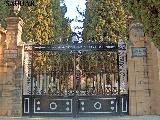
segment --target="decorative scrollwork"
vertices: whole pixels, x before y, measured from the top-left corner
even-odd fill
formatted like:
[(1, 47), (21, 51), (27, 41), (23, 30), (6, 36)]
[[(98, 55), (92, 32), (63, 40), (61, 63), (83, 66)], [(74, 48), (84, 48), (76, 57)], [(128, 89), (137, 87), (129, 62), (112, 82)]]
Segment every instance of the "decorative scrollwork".
[(127, 68), (126, 53), (126, 45), (121, 39), (118, 44), (119, 46), (119, 52), (118, 50), (119, 58), (119, 72), (120, 86), (120, 90), (121, 94), (127, 94), (128, 93), (128, 89), (127, 74)]

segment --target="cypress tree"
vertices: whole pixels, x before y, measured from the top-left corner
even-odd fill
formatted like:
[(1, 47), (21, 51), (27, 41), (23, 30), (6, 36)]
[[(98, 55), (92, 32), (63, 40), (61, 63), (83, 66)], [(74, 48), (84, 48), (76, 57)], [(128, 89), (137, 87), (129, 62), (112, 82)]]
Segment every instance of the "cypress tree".
[(122, 0), (87, 0), (86, 18), (85, 20), (84, 27), (84, 32), (83, 32), (85, 41), (86, 40), (97, 41), (117, 41), (120, 39), (126, 40), (127, 38), (127, 14), (123, 6), (123, 4)]
[(129, 9), (130, 15), (131, 15), (135, 18), (133, 19), (140, 21), (142, 24), (143, 22), (145, 32), (148, 37), (150, 37), (151, 41), (153, 41), (153, 42), (158, 49), (160, 50), (160, 1), (158, 0), (128, 0), (124, 3), (126, 3), (126, 7), (128, 11)]

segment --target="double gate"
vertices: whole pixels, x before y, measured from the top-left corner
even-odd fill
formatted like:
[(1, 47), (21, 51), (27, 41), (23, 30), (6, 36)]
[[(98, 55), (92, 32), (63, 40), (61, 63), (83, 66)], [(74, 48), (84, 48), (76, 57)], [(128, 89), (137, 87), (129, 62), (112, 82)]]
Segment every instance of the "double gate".
[(23, 115), (35, 116), (39, 115), (56, 116), (73, 116), (104, 115), (128, 115), (128, 92), (127, 79), (126, 56), (126, 45), (120, 40), (119, 44), (111, 42), (104, 43), (76, 44), (45, 45), (25, 46), (24, 49), (24, 69), (23, 92), (23, 99), (22, 103), (23, 109)]

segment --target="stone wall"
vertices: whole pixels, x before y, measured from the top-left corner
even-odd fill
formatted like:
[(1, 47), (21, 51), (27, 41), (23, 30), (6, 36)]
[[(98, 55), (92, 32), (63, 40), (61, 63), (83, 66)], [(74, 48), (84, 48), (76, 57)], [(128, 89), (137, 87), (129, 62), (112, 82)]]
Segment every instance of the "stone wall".
[[(160, 96), (160, 66), (160, 53), (156, 48), (153, 43), (149, 41), (149, 38), (145, 37), (144, 34), (143, 29), (143, 25), (135, 21), (130, 25), (130, 35), (129, 39), (132, 43), (132, 46), (129, 46), (128, 49), (127, 59), (128, 65), (128, 71), (129, 91), (129, 109), (130, 115), (137, 115), (156, 114), (160, 114), (160, 102), (159, 104)], [(133, 57), (133, 55), (132, 51), (133, 47), (146, 47), (147, 49), (147, 56), (145, 57)]]
[(1, 90), (0, 91), (1, 91), (0, 96), (0, 115), (3, 116), (20, 116), (21, 114), (21, 82), (20, 78), (18, 74), (19, 70), (17, 69), (16, 65), (12, 64), (14, 65), (1, 66), (0, 69), (1, 69), (0, 72), (0, 86)]
[(22, 108), (22, 64), (22, 47), (17, 45), (17, 40), (22, 39), (18, 37), (22, 35), (21, 34), (22, 21), (20, 18), (16, 17), (11, 17), (7, 19), (8, 24), (6, 33), (2, 31), (4, 31), (1, 27), (0, 32), (1, 36), (2, 35), (6, 37), (1, 37), (0, 42), (2, 43), (0, 46), (0, 116), (21, 116)]
[(157, 114), (160, 115), (160, 101), (159, 103), (160, 99), (160, 53), (156, 48), (152, 42), (150, 45), (151, 51), (151, 56), (150, 54), (151, 63), (150, 61), (151, 65), (150, 74), (152, 82), (151, 87), (151, 93), (152, 97), (151, 99), (152, 103), (151, 101), (152, 104), (153, 114)]
[[(160, 58), (160, 52), (156, 48), (153, 43), (149, 41), (149, 39), (144, 34), (143, 29), (143, 25), (136, 22), (132, 22), (130, 26), (130, 30), (129, 39), (132, 43), (128, 48), (127, 59), (128, 65), (128, 72), (129, 94), (129, 115), (138, 115), (155, 114), (160, 115)], [(0, 27), (0, 116), (22, 116), (22, 81), (23, 77), (22, 68), (22, 47), (18, 45), (20, 45), (21, 41), (22, 25), (23, 23), (21, 19), (17, 17), (11, 17), (7, 19), (8, 23), (7, 31)], [(133, 47), (147, 47), (147, 56), (143, 57), (133, 57), (132, 51)], [(12, 52), (10, 58), (6, 55), (8, 54), (7, 50), (11, 50)], [(15, 58), (15, 53), (17, 55)]]

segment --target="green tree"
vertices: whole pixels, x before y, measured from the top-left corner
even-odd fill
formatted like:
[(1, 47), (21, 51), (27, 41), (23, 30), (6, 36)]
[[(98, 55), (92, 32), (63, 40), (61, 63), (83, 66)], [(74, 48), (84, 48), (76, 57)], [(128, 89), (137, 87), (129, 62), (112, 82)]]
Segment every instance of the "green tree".
[[(67, 42), (69, 37), (71, 33), (71, 28), (68, 23), (68, 21), (65, 17), (64, 19), (64, 16), (67, 11), (67, 8), (63, 1), (64, 0), (55, 0), (52, 8), (53, 16), (53, 20), (55, 28), (54, 31), (54, 36), (55, 34), (54, 40), (55, 38), (58, 43), (62, 43), (63, 41), (63, 43)], [(61, 6), (60, 4), (61, 2)]]
[(136, 20), (138, 20), (142, 23), (143, 23), (145, 31), (145, 33), (146, 33), (148, 37), (150, 37), (153, 42), (154, 43), (156, 47), (160, 49), (160, 1), (158, 0), (127, 0), (126, 3), (126, 7), (127, 9)]
[[(111, 41), (117, 42), (120, 39), (127, 40), (127, 34), (128, 36), (127, 27), (127, 13), (124, 8), (122, 0), (87, 0), (86, 7), (85, 18), (84, 22), (84, 26), (83, 37), (84, 41), (90, 41), (99, 42), (104, 41), (102, 42)], [(116, 72), (117, 67), (116, 54), (107, 52), (95, 52), (97, 53), (92, 53), (86, 56), (84, 56), (86, 60), (84, 65), (85, 69), (89, 69), (88, 68), (98, 71), (103, 71), (103, 70), (107, 71)]]
[(0, 23), (2, 27), (6, 28), (7, 24), (6, 23), (6, 18), (9, 16), (11, 7), (7, 6), (6, 1), (7, 0), (1, 0), (0, 3)]
[[(23, 28), (23, 40), (27, 42), (29, 41), (34, 43), (35, 44), (50, 44), (66, 42), (70, 34), (71, 30), (69, 25), (67, 21), (64, 17), (64, 15), (66, 11), (65, 5), (60, 6), (60, 1), (58, 0), (36, 0), (36, 6), (28, 7), (22, 7), (22, 10), (20, 16), (22, 16), (23, 21), (24, 19), (25, 24)], [(35, 60), (35, 68), (39, 69), (44, 68), (49, 70), (50, 68), (51, 70), (51, 66), (54, 67), (58, 68), (60, 64), (58, 64), (62, 61), (62, 57), (64, 57), (65, 60), (65, 55), (60, 55), (56, 53), (48, 53), (44, 54), (42, 53), (38, 53)], [(64, 9), (62, 12), (62, 8)]]
[(124, 9), (122, 0), (87, 0), (87, 6), (86, 13), (85, 17), (86, 17), (84, 25), (84, 33), (83, 31), (84, 36), (84, 40), (99, 41), (117, 41), (120, 39), (126, 40), (127, 38), (127, 14)]
[(34, 6), (28, 7), (24, 6), (22, 9), (22, 10), (21, 14), (25, 24), (23, 28), (23, 39), (26, 41), (31, 41), (35, 43), (36, 44), (50, 44), (48, 43), (53, 42), (53, 39), (52, 39), (54, 35), (53, 32), (54, 27), (53, 23), (52, 10), (52, 0), (37, 0), (35, 1), (36, 5)]

